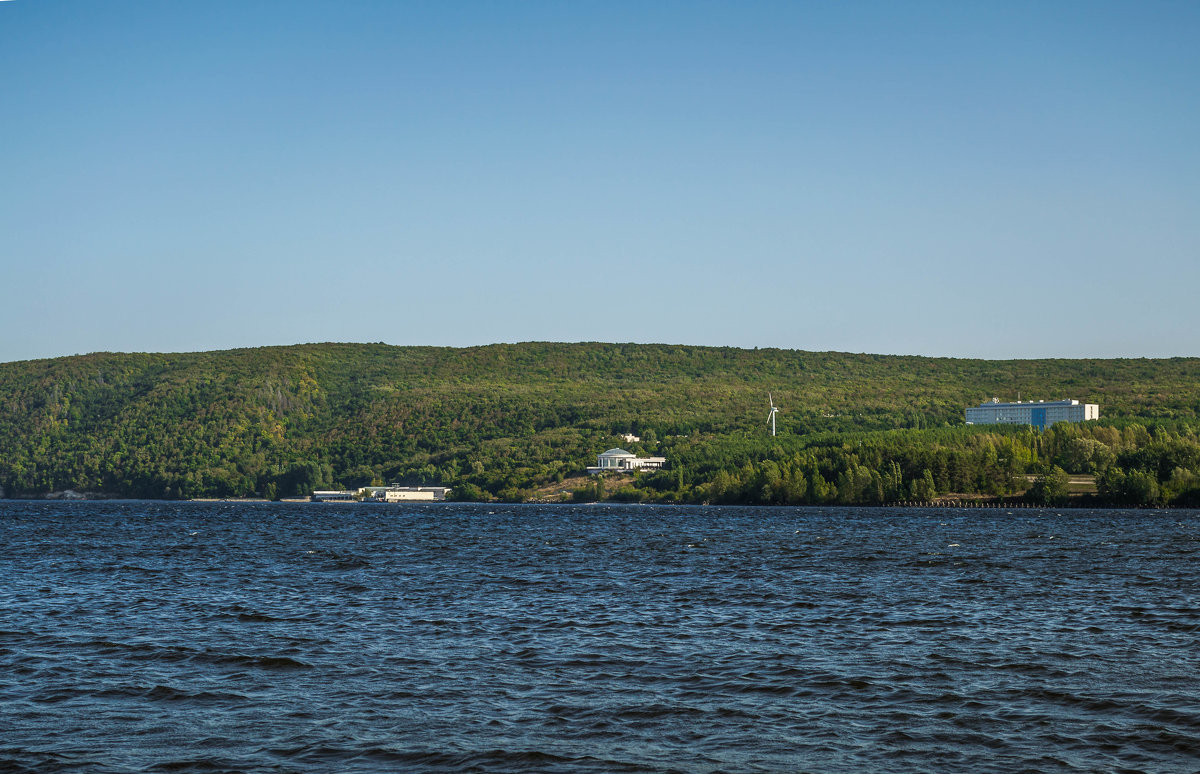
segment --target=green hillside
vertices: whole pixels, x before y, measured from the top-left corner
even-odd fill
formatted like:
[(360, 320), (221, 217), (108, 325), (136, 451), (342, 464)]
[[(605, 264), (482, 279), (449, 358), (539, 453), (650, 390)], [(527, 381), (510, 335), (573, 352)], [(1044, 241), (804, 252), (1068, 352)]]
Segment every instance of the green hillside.
[[(295, 496), (317, 487), (394, 481), (450, 484), (467, 499), (526, 499), (538, 487), (578, 474), (626, 431), (644, 438), (630, 450), (667, 456), (667, 470), (641, 477), (616, 495), (628, 499), (760, 502), (879, 502), (953, 492), (1003, 494), (1023, 489), (1024, 474), (1055, 473), (1054, 467), (1109, 475), (1102, 491), (1115, 498), (1147, 497), (1125, 479), (1154, 467), (1155, 499), (1182, 502), (1200, 463), (1182, 453), (1164, 461), (1158, 447), (1192, 448), (1200, 422), (1200, 359), (995, 361), (656, 345), (526, 343), (461, 349), (353, 344), (323, 344), (184, 354), (100, 354), (0, 364), (0, 485), (9, 497), (69, 489), (139, 497)], [(1104, 422), (1049, 431), (963, 427), (963, 409), (994, 396), (1012, 399), (1073, 399), (1100, 404)], [(778, 438), (766, 434), (768, 391), (781, 408)]]

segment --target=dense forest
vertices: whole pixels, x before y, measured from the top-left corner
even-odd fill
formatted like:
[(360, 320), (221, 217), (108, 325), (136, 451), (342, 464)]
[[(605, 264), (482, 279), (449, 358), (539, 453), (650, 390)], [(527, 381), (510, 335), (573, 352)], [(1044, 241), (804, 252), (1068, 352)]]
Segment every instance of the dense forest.
[[(159, 498), (303, 496), (315, 488), (350, 487), (389, 482), (449, 484), (459, 499), (522, 501), (583, 473), (599, 452), (614, 446), (667, 458), (666, 468), (606, 487), (589, 480), (573, 491), (574, 499), (733, 503), (883, 503), (960, 496), (1014, 497), (1053, 504), (1067, 496), (1069, 475), (1094, 474), (1098, 502), (1200, 505), (1200, 359), (1035, 360), (999, 361), (657, 345), (528, 343), (460, 349), (349, 344), (321, 344), (185, 354), (97, 354), (0, 364), (0, 486), (6, 496), (37, 496), (68, 489), (118, 496)], [(1102, 421), (1037, 430), (1027, 427), (965, 426), (962, 409), (996, 396), (1012, 399), (1073, 399), (1101, 404)], [(781, 408), (776, 438), (767, 430), (768, 391)], [(641, 442), (626, 445), (618, 435), (640, 435)]]

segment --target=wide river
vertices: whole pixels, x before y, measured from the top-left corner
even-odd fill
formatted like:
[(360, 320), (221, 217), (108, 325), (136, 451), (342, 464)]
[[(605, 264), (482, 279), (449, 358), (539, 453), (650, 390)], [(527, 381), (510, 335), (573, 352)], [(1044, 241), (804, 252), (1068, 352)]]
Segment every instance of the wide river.
[(1200, 515), (1194, 511), (1105, 511), (587, 506), (337, 505), (143, 502), (65, 503), (0, 501), (0, 771), (161, 772), (463, 772), (1197, 772), (1200, 768)]

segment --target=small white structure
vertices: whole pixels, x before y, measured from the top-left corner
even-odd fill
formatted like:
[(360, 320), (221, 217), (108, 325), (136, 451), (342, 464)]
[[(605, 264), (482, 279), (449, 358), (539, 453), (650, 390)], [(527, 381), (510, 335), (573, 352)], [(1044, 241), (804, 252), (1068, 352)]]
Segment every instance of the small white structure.
[(1082, 404), (1076, 400), (1071, 400), (1004, 403), (994, 397), (990, 402), (986, 402), (977, 407), (970, 407), (965, 410), (965, 419), (967, 424), (1017, 424), (1030, 425), (1045, 429), (1059, 422), (1078, 422), (1099, 419), (1099, 404)]
[(597, 466), (587, 468), (587, 472), (592, 475), (609, 472), (620, 472), (625, 473), (644, 470), (657, 470), (662, 468), (666, 461), (665, 457), (651, 457), (639, 458), (635, 454), (619, 448), (613, 448), (599, 455)]
[(620, 436), (625, 442), (630, 443), (636, 443), (641, 441), (640, 437), (630, 433)]

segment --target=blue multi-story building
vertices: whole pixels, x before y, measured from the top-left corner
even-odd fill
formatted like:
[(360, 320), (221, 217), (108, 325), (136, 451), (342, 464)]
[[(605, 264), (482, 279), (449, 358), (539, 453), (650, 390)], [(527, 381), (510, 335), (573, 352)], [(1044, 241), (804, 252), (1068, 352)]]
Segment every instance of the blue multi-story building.
[(986, 402), (977, 407), (970, 407), (965, 410), (966, 424), (1020, 424), (1031, 425), (1044, 429), (1060, 422), (1080, 422), (1099, 418), (1099, 404), (1082, 404), (1076, 400), (1047, 401), (1004, 403), (994, 397), (990, 402)]

